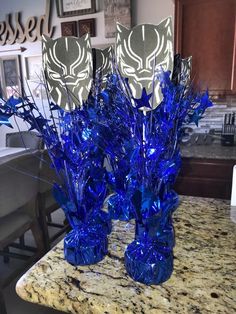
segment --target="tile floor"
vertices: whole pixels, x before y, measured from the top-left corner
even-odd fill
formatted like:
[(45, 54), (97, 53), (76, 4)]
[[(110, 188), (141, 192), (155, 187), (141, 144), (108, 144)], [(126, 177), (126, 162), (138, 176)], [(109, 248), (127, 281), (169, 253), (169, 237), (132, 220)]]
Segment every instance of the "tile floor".
[[(7, 310), (7, 314), (59, 314), (63, 312), (61, 312), (48, 308), (26, 302), (19, 298), (15, 291), (15, 286), (17, 281), (21, 276), (17, 277), (9, 286), (4, 289), (4, 296), (6, 304)], [(4, 272), (4, 274), (19, 266), (22, 261), (14, 259), (10, 259), (10, 264), (3, 264), (3, 259), (0, 255), (0, 277)], [(64, 213), (59, 209), (58, 211), (54, 212), (52, 216), (54, 222), (62, 223), (64, 219)], [(33, 245), (33, 238), (30, 232), (27, 232), (25, 236), (25, 240), (28, 245)], [(50, 226), (50, 233), (53, 234), (56, 229)], [(58, 238), (57, 242), (60, 240)], [(1, 314), (1, 308), (0, 313)]]

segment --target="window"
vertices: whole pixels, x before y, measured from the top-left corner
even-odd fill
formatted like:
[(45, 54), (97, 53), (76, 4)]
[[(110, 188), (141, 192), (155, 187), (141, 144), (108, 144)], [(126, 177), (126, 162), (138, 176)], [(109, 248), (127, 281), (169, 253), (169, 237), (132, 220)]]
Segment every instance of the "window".
[(5, 56), (0, 58), (0, 82), (1, 92), (3, 96), (3, 98), (7, 99), (12, 96), (14, 96), (18, 97), (22, 94), (21, 87), (21, 81), (20, 60), (20, 56)]

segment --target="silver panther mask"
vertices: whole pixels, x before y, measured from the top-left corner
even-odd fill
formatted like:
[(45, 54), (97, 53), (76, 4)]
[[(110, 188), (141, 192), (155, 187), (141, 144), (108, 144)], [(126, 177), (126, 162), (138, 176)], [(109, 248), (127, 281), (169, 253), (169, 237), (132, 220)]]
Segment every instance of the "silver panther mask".
[(79, 106), (82, 106), (83, 101), (87, 100), (90, 90), (92, 82), (92, 52), (89, 34), (87, 34), (80, 38), (70, 37), (63, 37), (53, 40), (46, 36), (42, 35), (43, 65), (50, 94), (54, 102), (66, 110), (72, 110)]
[(95, 52), (94, 56), (95, 60), (95, 77), (104, 84), (107, 80), (107, 75), (111, 74), (113, 70), (112, 67), (113, 50), (112, 46), (107, 48), (103, 50), (99, 49), (94, 49)]
[(192, 56), (190, 56), (190, 57), (182, 59), (181, 62), (181, 67), (180, 80), (180, 84), (187, 86), (189, 86), (191, 77), (192, 63)]
[(192, 60), (192, 56), (182, 59), (180, 54), (176, 54), (174, 57), (174, 67), (172, 77), (172, 81), (175, 85), (178, 84), (185, 85), (183, 86), (188, 87), (190, 83), (191, 78)]
[[(122, 76), (129, 79), (129, 83), (133, 98), (140, 98), (144, 87), (146, 90), (147, 94), (153, 93), (150, 103), (152, 109), (156, 108), (162, 100), (162, 95), (158, 78), (158, 73), (163, 70), (166, 71), (172, 71), (173, 67), (173, 46), (172, 23), (171, 17), (169, 17), (157, 25), (145, 24), (139, 25), (130, 30), (118, 23), (117, 22), (116, 45), (116, 56), (119, 70)], [(143, 107), (142, 110), (150, 110), (150, 108)]]

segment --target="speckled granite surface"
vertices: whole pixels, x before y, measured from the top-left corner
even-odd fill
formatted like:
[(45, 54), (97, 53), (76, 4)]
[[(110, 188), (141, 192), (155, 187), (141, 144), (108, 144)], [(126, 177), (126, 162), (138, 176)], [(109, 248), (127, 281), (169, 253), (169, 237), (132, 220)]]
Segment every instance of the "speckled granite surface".
[(236, 146), (223, 146), (218, 143), (212, 143), (214, 144), (204, 145), (181, 145), (181, 153), (183, 157), (194, 158), (203, 158), (222, 159), (231, 159), (236, 160)]
[(47, 306), (70, 313), (91, 314), (140, 313), (147, 314), (184, 313), (193, 314), (202, 314), (209, 313), (220, 314), (227, 313), (231, 314), (236, 313), (236, 226), (230, 219), (230, 210), (228, 201), (188, 197), (181, 197), (181, 203), (174, 215), (174, 221), (176, 233), (176, 246), (174, 250), (174, 271), (172, 277), (165, 283), (160, 286), (147, 286), (133, 281), (127, 276), (123, 263), (123, 253), (126, 246), (133, 238), (133, 224), (116, 222), (110, 239), (110, 251), (108, 256), (99, 264), (88, 267), (74, 267), (66, 263), (63, 258), (62, 243), (60, 243), (27, 272), (18, 282), (16, 289), (19, 296), (25, 300)]

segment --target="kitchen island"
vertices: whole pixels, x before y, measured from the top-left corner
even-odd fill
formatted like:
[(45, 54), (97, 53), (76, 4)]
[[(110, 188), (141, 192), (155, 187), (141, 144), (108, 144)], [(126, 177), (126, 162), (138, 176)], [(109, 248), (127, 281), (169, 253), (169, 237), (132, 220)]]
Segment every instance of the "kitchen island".
[(181, 313), (202, 314), (209, 313), (220, 314), (227, 313), (231, 314), (236, 313), (236, 224), (232, 219), (233, 214), (230, 210), (229, 201), (205, 198), (181, 196), (179, 206), (174, 215), (174, 222), (176, 234), (176, 245), (174, 249), (174, 271), (171, 278), (160, 286), (147, 286), (133, 281), (126, 273), (124, 265), (124, 251), (127, 245), (132, 241), (134, 233), (134, 223), (114, 222), (109, 241), (109, 253), (104, 260), (93, 266), (74, 267), (68, 264), (63, 257), (63, 242), (59, 243), (28, 271), (17, 283), (16, 290), (19, 296), (27, 301), (54, 308), (68, 313), (95, 314), (136, 313), (150, 314)]

